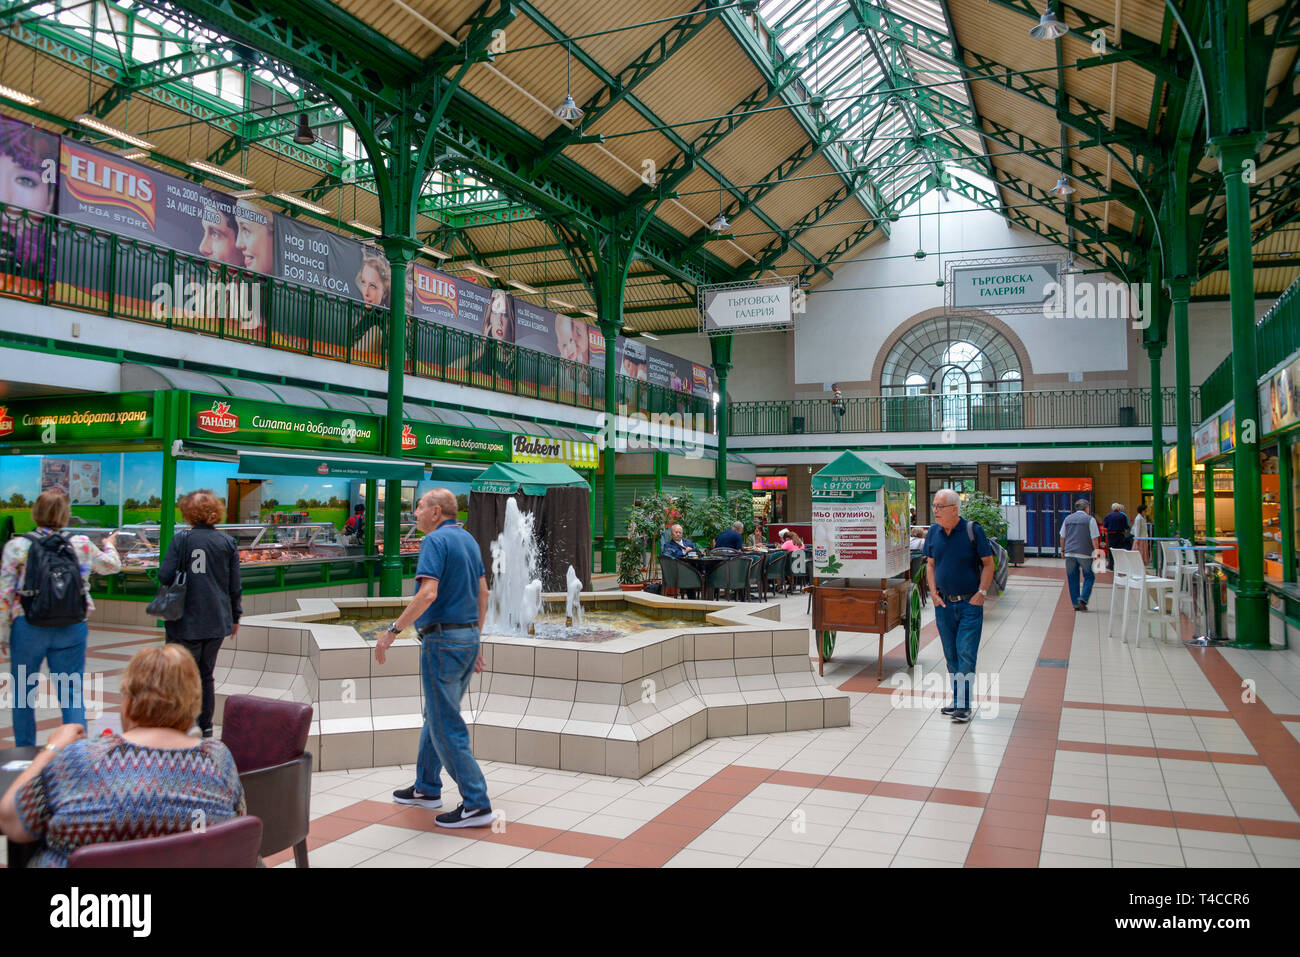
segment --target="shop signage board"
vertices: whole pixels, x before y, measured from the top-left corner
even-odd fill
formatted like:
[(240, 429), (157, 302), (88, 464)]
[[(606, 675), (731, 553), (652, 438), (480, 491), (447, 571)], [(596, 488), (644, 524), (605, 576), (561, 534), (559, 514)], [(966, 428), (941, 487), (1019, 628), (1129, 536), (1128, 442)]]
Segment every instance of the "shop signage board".
[(1235, 447), (1235, 409), (1234, 405), (1229, 405), (1225, 411), (1219, 415), (1219, 440), (1220, 452), (1231, 452)]
[(881, 461), (847, 451), (812, 478), (812, 528), (814, 572), (819, 577), (862, 579), (884, 579), (906, 573), (910, 565), (909, 538), (910, 487), (907, 480)]
[(585, 442), (546, 437), (540, 437), (515, 434), (511, 442), (512, 455), (510, 460), (517, 463), (556, 463), (568, 465), (573, 468), (594, 469), (599, 467), (599, 451), (595, 442)]
[[(1177, 476), (1177, 450), (1176, 446), (1172, 446), (1164, 450), (1163, 464), (1165, 477), (1169, 478)], [(1170, 494), (1177, 494), (1171, 491)]]
[(1060, 260), (1038, 259), (1005, 259), (959, 262), (949, 262), (945, 289), (951, 310), (976, 309), (992, 313), (1018, 313), (1041, 312), (1054, 284), (1059, 284), (1061, 265)]
[(234, 444), (273, 445), (281, 448), (380, 453), (383, 449), (382, 420), (379, 416), (344, 411), (308, 408), (229, 396), (190, 393), (185, 427), (186, 437), (196, 440), (217, 440)]
[(1260, 387), (1259, 397), (1262, 423), (1261, 433), (1266, 434), (1289, 427), (1300, 421), (1300, 357), (1275, 373)]
[(1217, 415), (1208, 420), (1193, 435), (1194, 461), (1198, 464), (1219, 454), (1219, 421)]
[(1093, 480), (1089, 477), (1069, 477), (1065, 478), (1020, 478), (1020, 492), (1058, 492), (1062, 491), (1079, 492), (1089, 492), (1093, 490)]
[(755, 329), (778, 329), (791, 326), (793, 318), (792, 303), (793, 287), (786, 284), (748, 287), (707, 288), (702, 290), (704, 328), (710, 335)]
[(428, 459), (482, 462), (511, 461), (511, 434), (497, 431), (480, 430), (434, 423), (408, 421), (403, 423), (402, 442), (402, 454), (407, 457), (418, 457)]
[(0, 446), (23, 444), (47, 447), (66, 442), (127, 441), (157, 437), (156, 396), (151, 391), (93, 396), (68, 396), (0, 401)]
[(753, 490), (784, 490), (788, 488), (788, 476), (758, 476), (753, 480), (752, 487)]

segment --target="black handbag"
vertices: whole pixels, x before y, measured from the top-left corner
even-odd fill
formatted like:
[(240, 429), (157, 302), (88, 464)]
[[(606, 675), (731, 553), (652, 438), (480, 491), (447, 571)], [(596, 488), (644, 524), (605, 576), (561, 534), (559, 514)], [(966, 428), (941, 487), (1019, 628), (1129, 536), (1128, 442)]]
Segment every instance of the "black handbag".
[(167, 621), (179, 620), (184, 613), (187, 590), (187, 577), (184, 571), (185, 544), (188, 537), (187, 531), (179, 544), (180, 558), (176, 577), (171, 585), (160, 585), (157, 594), (147, 607), (147, 613)]

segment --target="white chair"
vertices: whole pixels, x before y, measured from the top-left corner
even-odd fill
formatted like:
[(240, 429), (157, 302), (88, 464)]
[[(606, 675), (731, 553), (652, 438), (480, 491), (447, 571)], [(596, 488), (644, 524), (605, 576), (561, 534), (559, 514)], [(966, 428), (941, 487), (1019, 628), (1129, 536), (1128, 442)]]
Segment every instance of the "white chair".
[(1116, 600), (1122, 592), (1124, 596), (1123, 609), (1121, 622), (1122, 628), (1122, 635), (1126, 635), (1126, 626), (1128, 607), (1128, 561), (1121, 562), (1120, 553), (1126, 551), (1122, 549), (1111, 549), (1110, 553), (1114, 558), (1114, 565), (1109, 616), (1108, 621), (1108, 635), (1114, 637), (1113, 622)]
[(1191, 601), (1191, 591), (1197, 569), (1197, 565), (1192, 554), (1183, 550), (1189, 543), (1160, 542), (1164, 559), (1162, 576), (1174, 580), (1180, 605), (1184, 597)]
[[(1160, 625), (1163, 639), (1166, 627), (1172, 629), (1176, 641), (1178, 634), (1177, 603), (1174, 579), (1166, 578), (1148, 574), (1139, 553), (1125, 550), (1123, 555), (1129, 586), (1128, 591), (1135, 592), (1138, 602), (1135, 636), (1135, 647), (1140, 647), (1144, 616), (1148, 629), (1153, 625)], [(1125, 642), (1127, 630), (1125, 621)], [(1117, 550), (1117, 565), (1119, 559)]]

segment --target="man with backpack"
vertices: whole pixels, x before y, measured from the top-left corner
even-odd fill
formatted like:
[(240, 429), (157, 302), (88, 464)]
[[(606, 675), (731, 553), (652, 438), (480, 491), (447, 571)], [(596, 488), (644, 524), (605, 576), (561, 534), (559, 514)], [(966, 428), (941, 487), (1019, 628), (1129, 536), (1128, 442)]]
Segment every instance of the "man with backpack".
[(36, 746), (35, 692), (42, 664), (48, 660), (51, 681), (57, 693), (64, 723), (86, 726), (83, 680), (88, 633), (87, 616), (94, 609), (86, 584), (91, 573), (115, 574), (122, 569), (113, 534), (102, 540), (102, 550), (83, 535), (64, 535), (63, 530), (71, 519), (68, 496), (59, 490), (42, 491), (31, 511), (37, 531), (13, 538), (5, 545), (0, 560), (0, 646), (10, 646), (10, 687), (13, 691), (13, 727), (16, 746)]
[(934, 604), (936, 621), (953, 687), (953, 705), (941, 709), (943, 714), (950, 715), (955, 723), (965, 723), (971, 719), (971, 688), (976, 672), (976, 659), (982, 631), (983, 606), (995, 576), (994, 553), (989, 540), (981, 526), (960, 517), (960, 494), (950, 489), (943, 489), (936, 493), (932, 506), (933, 522), (927, 534), (923, 550), (927, 560), (927, 581)]
[(360, 537), (364, 529), (364, 521), (365, 505), (360, 503), (355, 506), (353, 515), (347, 519), (343, 528), (343, 532), (348, 535)]

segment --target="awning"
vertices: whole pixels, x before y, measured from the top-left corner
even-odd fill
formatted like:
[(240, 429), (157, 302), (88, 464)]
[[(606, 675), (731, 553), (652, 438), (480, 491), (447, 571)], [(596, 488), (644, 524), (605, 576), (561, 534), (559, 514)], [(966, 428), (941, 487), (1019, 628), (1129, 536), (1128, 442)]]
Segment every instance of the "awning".
[(496, 463), (485, 470), (471, 485), (471, 491), (479, 493), (511, 495), (520, 489), (529, 496), (545, 495), (548, 487), (589, 487), (587, 481), (578, 473), (566, 465), (554, 463), (535, 464), (513, 463)]
[(305, 476), (314, 475), (347, 478), (411, 481), (422, 481), (425, 476), (424, 465), (418, 461), (377, 456), (350, 455), (335, 453), (290, 452), (248, 448), (210, 443), (184, 443), (177, 442), (176, 457), (236, 461), (239, 473), (249, 475), (286, 475)]

